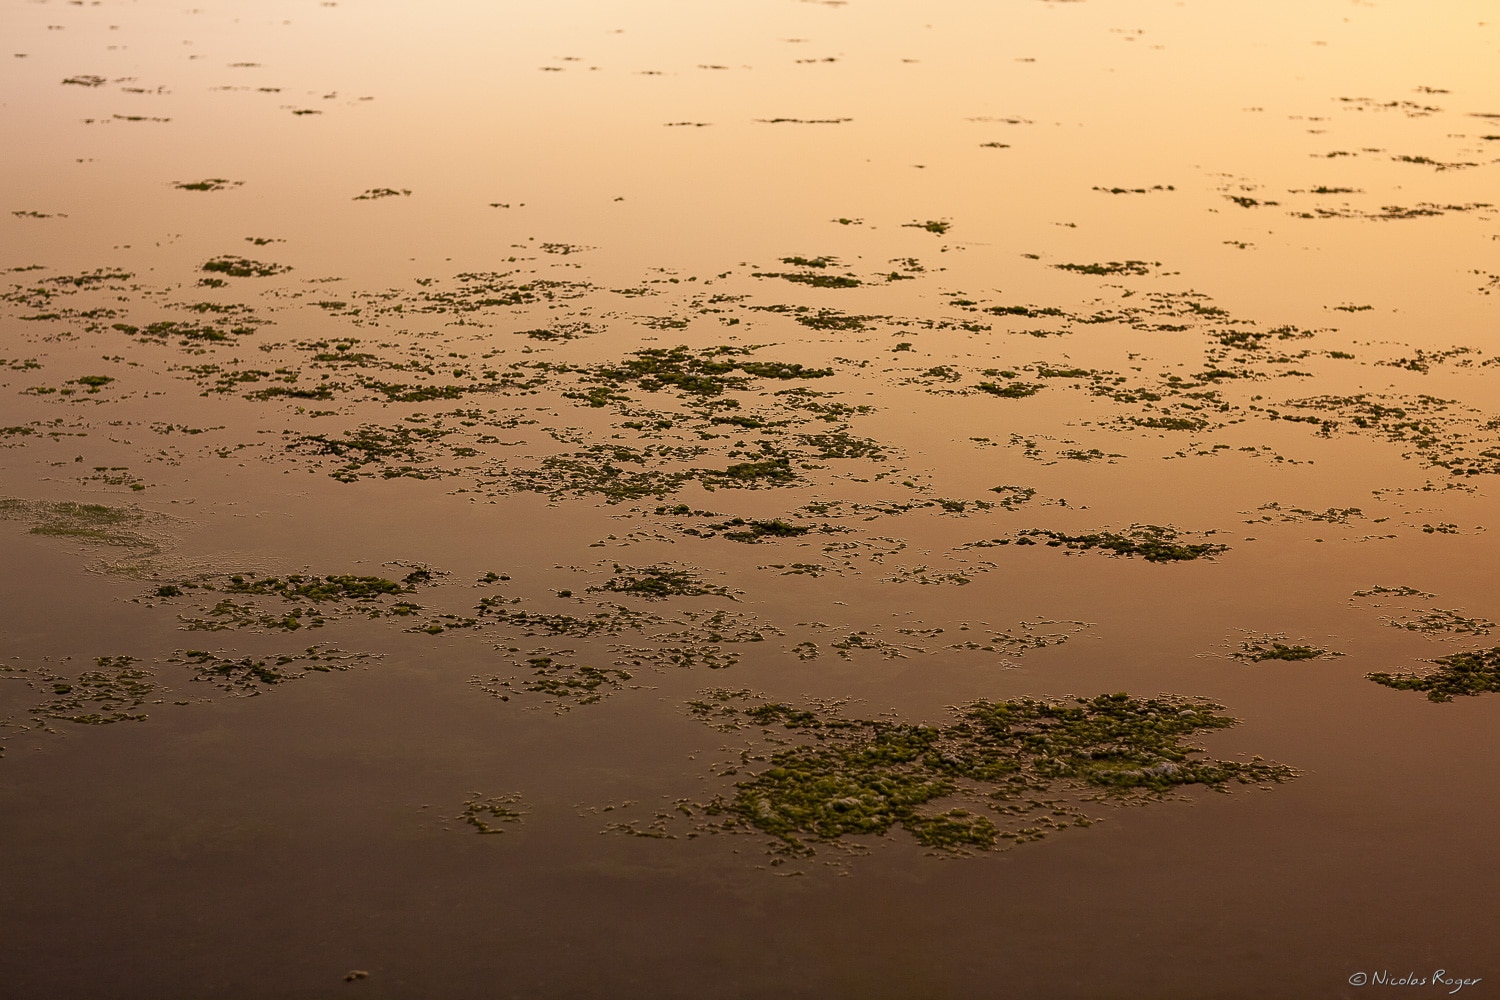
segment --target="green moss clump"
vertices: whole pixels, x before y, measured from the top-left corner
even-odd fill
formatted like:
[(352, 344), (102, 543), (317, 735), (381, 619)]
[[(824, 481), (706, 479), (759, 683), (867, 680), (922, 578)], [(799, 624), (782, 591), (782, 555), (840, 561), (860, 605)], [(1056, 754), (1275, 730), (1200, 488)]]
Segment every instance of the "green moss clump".
[[(1080, 812), (1039, 797), (1067, 788), (1097, 797), (1150, 801), (1189, 784), (1224, 790), (1231, 784), (1279, 783), (1295, 776), (1291, 768), (1256, 758), (1246, 762), (1209, 759), (1187, 741), (1197, 733), (1231, 727), (1236, 720), (1217, 713), (1221, 706), (1178, 697), (1136, 698), (1120, 693), (1062, 703), (1024, 699), (1003, 702), (977, 701), (956, 710), (953, 721), (938, 726), (845, 718), (835, 712), (768, 703), (739, 708), (744, 692), (718, 692), (690, 704), (690, 713), (722, 729), (751, 725), (787, 729), (804, 742), (772, 752), (766, 768), (737, 783), (734, 792), (701, 807), (730, 824), (771, 834), (780, 850), (810, 854), (813, 841), (834, 841), (853, 835), (883, 834), (900, 825), (926, 846), (957, 852), (994, 847), (1001, 838), (1032, 839), (1040, 834), (1035, 826), (1002, 831), (1001, 823), (1034, 822), (1040, 809), (1086, 823)], [(955, 797), (988, 804), (993, 817), (958, 807), (937, 808), (938, 803)]]
[(1188, 561), (1221, 554), (1229, 548), (1219, 543), (1191, 543), (1179, 541), (1179, 534), (1175, 529), (1154, 525), (1133, 525), (1124, 532), (1102, 532), (1074, 535), (1043, 529), (1028, 529), (1019, 533), (1018, 543), (1033, 542), (1037, 538), (1048, 538), (1047, 545), (1077, 550), (1100, 548), (1119, 556), (1139, 556), (1151, 562)]
[(1406, 673), (1393, 674), (1382, 672), (1368, 674), (1368, 679), (1382, 685), (1398, 689), (1426, 692), (1428, 699), (1435, 702), (1447, 702), (1458, 696), (1475, 696), (1485, 692), (1500, 691), (1500, 646), (1454, 654), (1432, 660), (1440, 669), (1422, 674)]

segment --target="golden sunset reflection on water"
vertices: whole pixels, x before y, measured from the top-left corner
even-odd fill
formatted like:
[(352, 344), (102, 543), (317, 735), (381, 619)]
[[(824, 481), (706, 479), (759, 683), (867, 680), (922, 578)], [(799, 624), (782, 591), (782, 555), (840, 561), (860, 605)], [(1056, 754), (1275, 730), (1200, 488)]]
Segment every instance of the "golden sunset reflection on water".
[(0, 628), (0, 996), (411, 997), (1359, 997), (1414, 969), (1407, 994), (1481, 996), (1494, 969), (1487, 856), (1500, 668), (1494, 500), (1500, 465), (1499, 19), (1490, 3), (819, 2), (490, 4), (43, 2), (0, 3), (0, 541), (6, 580)]

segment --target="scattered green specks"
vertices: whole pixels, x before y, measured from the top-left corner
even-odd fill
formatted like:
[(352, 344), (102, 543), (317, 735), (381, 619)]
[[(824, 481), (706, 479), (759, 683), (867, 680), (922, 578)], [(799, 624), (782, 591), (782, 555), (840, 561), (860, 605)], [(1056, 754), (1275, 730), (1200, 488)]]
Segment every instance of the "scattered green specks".
[(951, 222), (946, 220), (928, 220), (924, 221), (914, 221), (902, 225), (906, 228), (917, 228), (938, 235), (944, 235), (951, 227)]
[(1013, 511), (1032, 500), (1037, 492), (1034, 488), (1014, 485), (999, 485), (991, 488), (991, 492), (998, 494), (999, 498), (994, 502), (999, 506), (1007, 510)]
[(83, 672), (77, 678), (69, 680), (47, 671), (42, 674), (41, 682), (53, 697), (44, 703), (31, 709), (32, 714), (41, 718), (78, 724), (99, 725), (123, 721), (143, 721), (147, 715), (137, 711), (157, 688), (152, 670), (137, 665), (138, 659), (130, 656), (106, 656), (96, 659), (97, 669)]
[(520, 823), (528, 811), (519, 793), (488, 797), (483, 797), (481, 792), (472, 792), (470, 799), (465, 802), (463, 810), (457, 818), (471, 826), (480, 834), (500, 834), (506, 832), (505, 825)]
[(1384, 619), (1388, 625), (1406, 630), (1431, 634), (1442, 633), (1465, 634), (1478, 636), (1487, 635), (1497, 627), (1495, 623), (1486, 619), (1466, 616), (1455, 610), (1432, 608), (1405, 616)]

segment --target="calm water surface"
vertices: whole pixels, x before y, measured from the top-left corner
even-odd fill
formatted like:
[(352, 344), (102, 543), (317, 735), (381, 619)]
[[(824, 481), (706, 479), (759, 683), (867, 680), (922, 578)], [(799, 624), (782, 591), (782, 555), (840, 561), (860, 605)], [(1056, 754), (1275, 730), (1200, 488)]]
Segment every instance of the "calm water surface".
[[(1496, 476), (1500, 474), (1500, 16), (1490, 3), (889, 2), (885, 0), (480, 4), (5, 0), (0, 13), (0, 849), (0, 997), (1240, 998), (1489, 995), (1500, 987), (1492, 866), (1499, 688)], [(965, 770), (964, 705), (1067, 706), (1123, 691), (1126, 728), (1011, 757), (1000, 777)], [(1189, 711), (1236, 721), (1150, 744), (1150, 732)], [(886, 757), (892, 733), (926, 748)], [(912, 775), (943, 785), (908, 802)]]

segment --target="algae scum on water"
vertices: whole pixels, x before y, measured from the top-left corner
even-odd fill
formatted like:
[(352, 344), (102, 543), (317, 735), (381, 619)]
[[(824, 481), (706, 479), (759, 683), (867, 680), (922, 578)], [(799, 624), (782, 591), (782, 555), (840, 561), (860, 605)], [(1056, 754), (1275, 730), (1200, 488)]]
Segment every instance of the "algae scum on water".
[(1146, 802), (1195, 785), (1223, 791), (1234, 785), (1269, 785), (1294, 777), (1291, 767), (1262, 760), (1230, 761), (1209, 758), (1188, 739), (1236, 724), (1211, 702), (1176, 697), (1136, 698), (1122, 693), (1068, 701), (977, 701), (957, 708), (947, 724), (928, 725), (848, 718), (837, 712), (748, 698), (746, 692), (715, 690), (688, 705), (692, 715), (725, 731), (760, 726), (771, 738), (772, 747), (724, 773), (742, 777), (729, 794), (681, 808), (686, 815), (703, 815), (715, 829), (750, 829), (772, 836), (775, 850), (811, 854), (815, 845), (867, 834), (885, 834), (898, 825), (924, 847), (952, 851), (992, 849), (1003, 841), (1039, 840), (1047, 830), (1091, 823), (1082, 801)]
[[(641, 5), (466, 5), (462, 31), (414, 5), (315, 4), (270, 19), (240, 0), (188, 12), (149, 2), (10, 4), (8, 135), (0, 245), (0, 549), (10, 559), (0, 662), (0, 851), (18, 873), (0, 914), (8, 986), (20, 995), (212, 994), (232, 978), (276, 997), (339, 989), (460, 996), (475, 983), (523, 983), (531, 995), (925, 995), (1242, 996), (1325, 994), (1394, 912), (1409, 916), (1392, 964), (1473, 939), (1483, 885), (1444, 860), (1481, 854), (1494, 761), (1479, 752), (1500, 704), (1500, 619), (1492, 589), (1500, 451), (1496, 169), (1492, 25), (1422, 17), (1428, 46), (1410, 46), (1413, 0), (1246, 19), (1225, 8), (1120, 3)], [(1328, 920), (1315, 901), (1350, 899), (1378, 884), (1378, 900)], [(188, 959), (138, 960), (169, 938)], [(627, 933), (582, 931), (582, 910)]]

